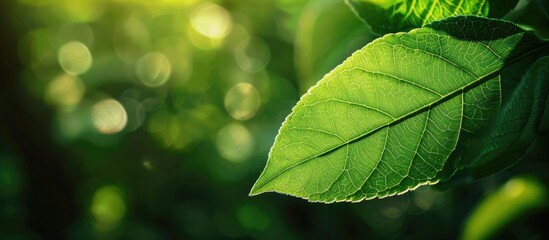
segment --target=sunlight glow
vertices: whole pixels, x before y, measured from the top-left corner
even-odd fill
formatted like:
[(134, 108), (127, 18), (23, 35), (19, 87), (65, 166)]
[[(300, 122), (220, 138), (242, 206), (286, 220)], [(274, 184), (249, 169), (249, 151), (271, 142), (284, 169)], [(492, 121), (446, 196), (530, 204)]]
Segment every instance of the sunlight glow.
[(227, 125), (220, 130), (218, 134), (216, 143), (219, 154), (224, 158), (230, 161), (235, 163), (242, 162), (248, 159), (251, 155), (253, 151), (254, 147), (253, 137), (249, 131), (246, 127), (240, 124), (236, 123), (232, 123)]
[(260, 105), (260, 96), (258, 92), (255, 87), (250, 84), (246, 83), (238, 83), (229, 90), (226, 95), (224, 100), (225, 106), (228, 112), (234, 119), (239, 120), (246, 120), (252, 118), (257, 112)]
[(119, 132), (125, 128), (127, 121), (127, 114), (123, 106), (117, 101), (113, 99), (107, 99), (99, 102), (94, 105), (92, 109), (92, 121), (94, 126), (100, 133), (107, 134), (114, 134)]
[(60, 108), (69, 110), (74, 108), (81, 100), (84, 94), (85, 90), (84, 86), (80, 79), (74, 76), (67, 74), (62, 74), (51, 81), (46, 91), (46, 99), (55, 105)]
[(80, 42), (69, 42), (61, 47), (58, 52), (58, 60), (60, 65), (64, 71), (72, 75), (79, 75), (84, 73), (89, 70), (92, 64), (92, 56), (86, 45)]
[(171, 74), (171, 65), (169, 61), (164, 54), (156, 52), (150, 53), (144, 56), (139, 59), (136, 65), (136, 73), (140, 81), (145, 85), (151, 87), (156, 87), (161, 86), (166, 83), (169, 78)]
[(233, 23), (230, 14), (222, 7), (218, 5), (211, 3), (206, 3), (196, 8), (193, 12), (191, 16), (191, 23), (194, 29), (199, 33), (209, 38), (218, 39), (224, 38), (231, 31)]

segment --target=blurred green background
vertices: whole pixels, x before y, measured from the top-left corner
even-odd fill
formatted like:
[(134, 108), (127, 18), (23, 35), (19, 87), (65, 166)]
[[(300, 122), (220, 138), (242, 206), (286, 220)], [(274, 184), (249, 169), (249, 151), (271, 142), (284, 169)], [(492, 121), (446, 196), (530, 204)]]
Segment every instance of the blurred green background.
[[(549, 217), (547, 191), (549, 180), (549, 125), (546, 116), (538, 139), (525, 159), (506, 171), (473, 183), (465, 179), (457, 180), (452, 187), (423, 187), (405, 195), (359, 203), (319, 204), (276, 194), (248, 197), (249, 190), (265, 164), (268, 152), (281, 123), (302, 94), (319, 79), (353, 52), (377, 37), (355, 17), (342, 0), (221, 0), (217, 1), (181, 0), (3, 0), (0, 4), (0, 157), (0, 239), (366, 239), (422, 239), (499, 237), (521, 239), (549, 239), (544, 221)], [(547, 38), (549, 24), (533, 1), (522, 1), (509, 18), (537, 31)]]

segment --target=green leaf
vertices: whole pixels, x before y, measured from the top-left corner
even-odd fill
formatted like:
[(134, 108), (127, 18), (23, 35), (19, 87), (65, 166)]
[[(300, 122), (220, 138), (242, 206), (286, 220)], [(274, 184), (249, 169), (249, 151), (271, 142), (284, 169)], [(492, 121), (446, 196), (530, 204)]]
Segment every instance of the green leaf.
[(346, 5), (343, 1), (325, 0), (315, 0), (308, 3), (304, 9), (300, 17), (295, 40), (295, 54), (296, 68), (299, 79), (299, 88), (301, 93), (304, 93), (328, 72), (339, 64), (355, 51), (361, 48), (366, 44), (376, 38), (364, 23), (355, 17), (351, 10)]
[[(497, 157), (486, 159), (486, 155), (507, 154), (502, 147), (517, 144), (514, 155), (524, 154), (531, 134), (522, 134), (521, 129), (534, 130), (541, 111), (530, 103), (540, 105), (541, 100), (523, 100), (546, 93), (546, 86), (524, 83), (525, 79), (546, 83), (535, 78), (546, 75), (544, 68), (538, 67), (524, 78), (512, 71), (523, 68), (528, 69), (536, 60), (548, 52), (548, 44), (514, 24), (506, 21), (469, 16), (450, 18), (407, 33), (390, 34), (374, 41), (355, 53), (321, 80), (302, 97), (282, 126), (271, 150), (265, 169), (251, 190), (251, 195), (274, 191), (320, 202), (355, 201), (403, 193), (419, 186), (448, 179), (458, 170), (490, 165)], [(491, 149), (482, 151), (480, 155), (471, 154), (480, 143)], [(515, 104), (533, 110), (526, 116), (524, 111), (514, 111)], [(539, 65), (545, 66), (548, 62), (544, 59)]]
[(534, 59), (525, 59), (506, 68), (502, 69), (501, 79), (502, 99), (502, 106), (496, 116), (488, 123), (485, 131), (471, 134), (467, 132), (463, 133), (465, 140), (458, 150), (457, 157), (465, 160), (460, 165), (467, 166), (473, 166), (472, 172), (476, 178), (485, 176), (503, 169), (515, 163), (524, 155), (525, 151), (534, 142), (544, 112), (546, 99), (549, 92), (549, 56), (538, 59), (533, 65), (529, 66)]
[(529, 213), (533, 210), (547, 206), (548, 195), (547, 190), (541, 181), (531, 176), (522, 176), (513, 178), (500, 188), (483, 199), (469, 217), (467, 221), (463, 232), (462, 239), (466, 240), (485, 239), (490, 239), (499, 231), (510, 224), (514, 220)]
[(345, 0), (359, 18), (363, 19), (372, 29), (375, 32), (382, 34), (403, 31), (407, 31), (411, 29), (421, 27), (431, 22), (453, 16), (464, 15), (472, 15), (499, 18), (503, 16), (516, 6), (518, 0), (507, 0), (503, 1), (499, 0), (391, 0)]

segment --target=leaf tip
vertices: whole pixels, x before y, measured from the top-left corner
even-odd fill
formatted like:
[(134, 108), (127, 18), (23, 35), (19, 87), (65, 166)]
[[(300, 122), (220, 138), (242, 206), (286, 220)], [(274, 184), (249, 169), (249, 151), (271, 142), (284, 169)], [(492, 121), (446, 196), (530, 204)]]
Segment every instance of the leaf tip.
[(248, 195), (248, 196), (252, 197), (260, 194), (266, 192), (263, 188), (262, 190), (262, 186), (257, 184), (257, 182), (256, 182), (251, 189)]
[(258, 192), (256, 189), (252, 188), (248, 194), (249, 197), (252, 197), (260, 194), (262, 192)]

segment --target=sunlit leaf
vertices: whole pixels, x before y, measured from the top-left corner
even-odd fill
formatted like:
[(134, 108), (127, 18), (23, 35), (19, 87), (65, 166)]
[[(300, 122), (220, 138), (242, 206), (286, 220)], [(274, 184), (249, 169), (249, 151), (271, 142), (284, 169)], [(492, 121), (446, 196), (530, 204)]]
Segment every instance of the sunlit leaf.
[[(547, 93), (547, 82), (540, 79), (547, 76), (548, 57), (531, 64), (548, 52), (549, 45), (516, 25), (506, 21), (469, 16), (450, 18), (407, 33), (390, 34), (374, 41), (355, 53), (321, 80), (302, 97), (282, 126), (269, 155), (267, 165), (252, 189), (251, 195), (274, 191), (320, 202), (355, 201), (404, 193), (421, 185), (431, 184), (450, 178), (457, 170), (496, 165), (500, 169), (512, 163), (525, 152), (533, 138)], [(509, 159), (500, 163), (498, 158)], [(523, 72), (530, 68), (523, 79)]]
[(473, 15), (489, 17), (502, 17), (516, 6), (518, 0), (508, 0), (504, 1), (492, 0), (391, 0), (346, 0), (347, 3), (359, 17), (365, 21), (374, 31), (381, 34), (394, 32), (405, 31), (422, 26), (431, 22), (453, 16), (464, 15)]
[(491, 237), (504, 227), (515, 219), (524, 215), (534, 209), (542, 207), (547, 205), (547, 190), (540, 181), (532, 177), (515, 177), (500, 188), (483, 199), (469, 217), (465, 225), (462, 238), (466, 240), (487, 239)]

